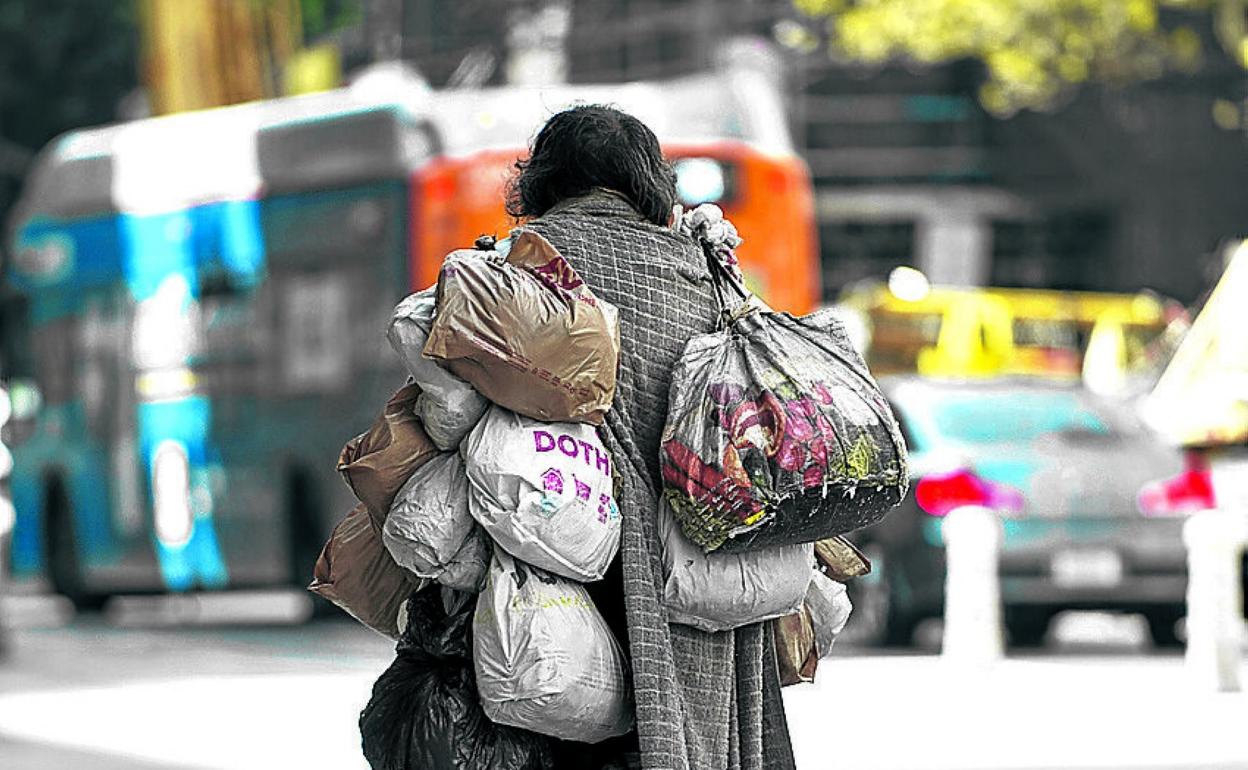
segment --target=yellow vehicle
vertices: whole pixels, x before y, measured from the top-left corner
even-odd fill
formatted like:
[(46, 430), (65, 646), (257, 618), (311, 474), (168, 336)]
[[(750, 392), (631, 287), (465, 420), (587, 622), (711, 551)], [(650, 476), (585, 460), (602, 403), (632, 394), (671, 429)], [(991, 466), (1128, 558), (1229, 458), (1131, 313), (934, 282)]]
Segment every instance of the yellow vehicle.
[(986, 287), (921, 287), (921, 291), (900, 291), (882, 283), (854, 287), (841, 296), (840, 305), (860, 314), (870, 333), (866, 356), (873, 373), (916, 373), (936, 377), (976, 377), (1018, 375), (1076, 378), (1084, 375), (1097, 390), (1120, 391), (1129, 376), (1157, 358), (1152, 349), (1182, 306), (1151, 293), (1122, 294)]

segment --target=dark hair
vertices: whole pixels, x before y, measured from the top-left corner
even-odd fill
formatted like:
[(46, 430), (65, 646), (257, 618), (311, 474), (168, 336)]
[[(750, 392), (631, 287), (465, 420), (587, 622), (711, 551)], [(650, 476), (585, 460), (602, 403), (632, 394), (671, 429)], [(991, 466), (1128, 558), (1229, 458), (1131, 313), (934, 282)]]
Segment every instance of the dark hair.
[(508, 185), (506, 211), (517, 218), (540, 216), (562, 200), (586, 194), (595, 188), (606, 188), (624, 195), (648, 221), (662, 226), (668, 223), (676, 200), (675, 175), (670, 165), (664, 160), (657, 138), (651, 130), (636, 118), (615, 108), (603, 105), (582, 105), (557, 113), (548, 120), (533, 141), (528, 159), (515, 162), (516, 173)]

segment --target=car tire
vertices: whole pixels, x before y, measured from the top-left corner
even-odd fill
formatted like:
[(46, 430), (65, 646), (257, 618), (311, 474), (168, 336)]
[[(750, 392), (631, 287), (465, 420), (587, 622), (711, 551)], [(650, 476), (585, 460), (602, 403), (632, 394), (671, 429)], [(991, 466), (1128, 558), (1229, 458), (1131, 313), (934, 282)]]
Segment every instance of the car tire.
[(1021, 648), (1035, 648), (1042, 647), (1045, 643), (1053, 617), (1053, 613), (1049, 611), (1030, 608), (1006, 608), (1005, 623), (1010, 646)]
[(1179, 637), (1177, 628), (1178, 622), (1184, 614), (1181, 610), (1171, 609), (1164, 610), (1151, 610), (1144, 613), (1154, 647), (1161, 649), (1176, 649), (1183, 647), (1183, 642)]

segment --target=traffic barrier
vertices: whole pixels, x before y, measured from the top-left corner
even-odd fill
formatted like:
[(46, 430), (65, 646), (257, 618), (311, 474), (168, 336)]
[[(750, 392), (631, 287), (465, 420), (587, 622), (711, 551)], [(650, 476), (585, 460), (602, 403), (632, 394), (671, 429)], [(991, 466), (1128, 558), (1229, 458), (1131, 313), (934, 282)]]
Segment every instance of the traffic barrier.
[(1241, 639), (1243, 631), (1243, 597), (1240, 579), (1240, 559), (1248, 533), (1248, 522), (1243, 513), (1219, 509), (1196, 512), (1183, 525), (1183, 540), (1188, 552), (1187, 626), (1186, 665), (1196, 686), (1205, 691), (1236, 692), (1240, 690)]
[(1003, 635), (1000, 585), (998, 568), (1002, 534), (1000, 520), (994, 510), (978, 506), (963, 506), (950, 511), (945, 518), (942, 527), (947, 559), (945, 597), (944, 630), (942, 654), (945, 659), (974, 664), (988, 664), (1003, 657)]

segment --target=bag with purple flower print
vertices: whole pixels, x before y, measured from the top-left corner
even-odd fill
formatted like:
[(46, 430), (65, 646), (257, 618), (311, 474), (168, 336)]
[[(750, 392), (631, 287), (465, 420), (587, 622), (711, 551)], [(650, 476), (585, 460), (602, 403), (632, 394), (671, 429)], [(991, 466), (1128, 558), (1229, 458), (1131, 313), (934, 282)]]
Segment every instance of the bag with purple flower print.
[[(723, 311), (720, 330), (691, 339), (675, 368), (661, 448), (661, 462), (665, 493), (684, 535), (705, 550), (732, 552), (818, 541), (873, 524), (903, 499), (908, 487), (905, 446), (892, 410), (835, 316), (826, 311), (800, 317), (773, 311), (746, 290), (731, 250), (741, 241), (720, 212), (703, 207), (683, 217), (680, 228), (700, 241), (707, 256)], [(742, 299), (730, 308), (729, 291)]]

